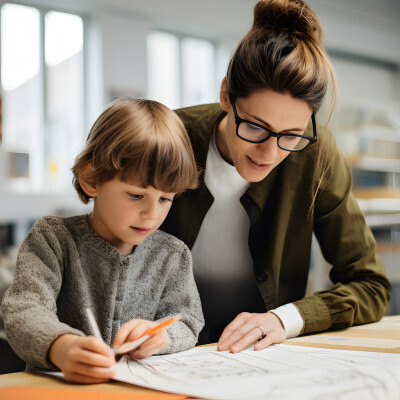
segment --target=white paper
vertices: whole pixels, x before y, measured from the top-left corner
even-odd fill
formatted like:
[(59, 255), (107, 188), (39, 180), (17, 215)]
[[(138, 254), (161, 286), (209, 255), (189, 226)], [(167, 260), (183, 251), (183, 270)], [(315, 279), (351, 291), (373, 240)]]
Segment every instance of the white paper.
[(142, 360), (122, 359), (115, 367), (117, 374), (113, 379), (167, 392), (185, 394), (198, 397), (212, 399), (247, 400), (266, 399), (270, 400), (295, 399), (375, 400), (379, 399), (400, 400), (400, 355), (395, 354), (313, 348), (279, 344), (260, 351), (249, 349), (237, 354), (231, 354), (227, 352), (217, 352), (215, 347), (196, 348), (185, 352), (162, 356), (155, 356)]

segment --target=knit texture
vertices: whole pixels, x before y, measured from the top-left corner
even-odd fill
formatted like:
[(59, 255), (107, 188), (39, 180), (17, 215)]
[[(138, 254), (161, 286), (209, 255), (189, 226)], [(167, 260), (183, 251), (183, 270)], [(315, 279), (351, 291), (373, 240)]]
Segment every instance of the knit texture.
[(52, 343), (62, 334), (93, 335), (84, 309), (90, 307), (93, 311), (104, 341), (110, 346), (122, 325), (132, 319), (138, 318), (154, 321), (182, 311), (185, 315), (183, 319), (167, 328), (169, 343), (159, 354), (183, 351), (196, 345), (198, 335), (204, 324), (200, 300), (193, 276), (191, 254), (186, 245), (175, 237), (157, 230), (137, 246), (133, 254), (124, 255), (94, 232), (85, 215), (70, 218), (44, 217), (36, 222), (20, 248), (13, 285), (7, 290), (2, 303), (6, 332), (9, 343), (18, 355), (27, 362), (27, 368), (36, 367), (50, 369), (54, 368), (47, 356)]

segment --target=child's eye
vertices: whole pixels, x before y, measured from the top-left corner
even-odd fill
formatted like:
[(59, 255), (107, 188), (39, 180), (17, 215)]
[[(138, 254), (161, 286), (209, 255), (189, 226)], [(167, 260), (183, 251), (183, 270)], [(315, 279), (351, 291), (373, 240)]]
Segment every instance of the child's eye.
[(165, 203), (174, 201), (172, 200), (174, 199), (163, 197), (161, 197), (160, 200), (160, 202)]
[(128, 195), (131, 199), (136, 200), (142, 199), (143, 197), (143, 195), (134, 194), (132, 193), (128, 193)]

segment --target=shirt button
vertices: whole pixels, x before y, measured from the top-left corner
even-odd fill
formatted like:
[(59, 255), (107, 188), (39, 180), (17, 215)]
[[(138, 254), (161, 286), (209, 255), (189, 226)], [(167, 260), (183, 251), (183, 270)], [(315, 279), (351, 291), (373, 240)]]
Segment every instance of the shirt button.
[(267, 280), (269, 276), (269, 275), (267, 271), (264, 271), (262, 272), (258, 274), (257, 273), (256, 279), (258, 283), (261, 283)]

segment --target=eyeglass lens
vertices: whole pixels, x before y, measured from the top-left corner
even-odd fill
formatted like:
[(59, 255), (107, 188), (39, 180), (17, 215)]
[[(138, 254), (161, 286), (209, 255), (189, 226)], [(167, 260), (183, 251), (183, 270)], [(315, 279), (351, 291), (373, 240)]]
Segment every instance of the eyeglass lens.
[[(256, 125), (254, 125), (248, 122), (241, 122), (237, 128), (237, 132), (239, 137), (243, 139), (248, 140), (252, 142), (261, 142), (267, 138), (270, 135), (268, 131)], [(278, 143), (279, 147), (289, 150), (301, 150), (305, 148), (309, 143), (309, 139), (296, 136), (285, 136), (287, 135), (278, 137)]]

